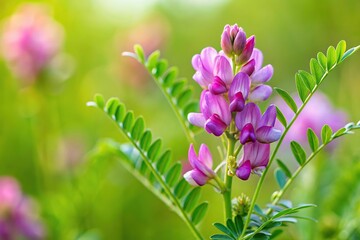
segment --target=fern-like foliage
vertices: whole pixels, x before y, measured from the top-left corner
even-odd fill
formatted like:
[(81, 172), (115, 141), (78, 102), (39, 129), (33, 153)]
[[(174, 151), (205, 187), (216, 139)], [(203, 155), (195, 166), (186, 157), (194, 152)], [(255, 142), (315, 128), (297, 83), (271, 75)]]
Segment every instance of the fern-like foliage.
[(149, 189), (184, 220), (197, 238), (203, 239), (195, 226), (201, 221), (205, 214), (209, 203), (205, 202), (198, 204), (200, 196), (200, 188), (192, 188), (181, 176), (182, 165), (178, 162), (172, 163), (171, 150), (162, 151), (162, 139), (153, 140), (151, 131), (146, 129), (143, 117), (135, 118), (132, 111), (127, 111), (124, 105), (116, 98), (109, 99), (106, 103), (101, 95), (95, 95), (94, 101), (88, 102), (87, 106), (94, 106), (104, 111), (116, 124), (127, 138), (131, 144), (121, 144), (111, 140), (102, 141), (100, 145), (121, 158), (129, 170), (135, 176)]
[(133, 57), (145, 66), (149, 73), (153, 78), (160, 89), (168, 101), (177, 117), (189, 142), (195, 142), (194, 135), (198, 128), (190, 124), (187, 119), (188, 112), (197, 112), (199, 107), (198, 104), (198, 100), (193, 99), (192, 96), (193, 89), (188, 85), (187, 80), (183, 78), (179, 79), (178, 76), (178, 69), (175, 67), (168, 67), (168, 62), (164, 59), (160, 59), (160, 52), (156, 51), (152, 53), (146, 58), (144, 52), (140, 45), (134, 45), (134, 53), (126, 52), (122, 55)]

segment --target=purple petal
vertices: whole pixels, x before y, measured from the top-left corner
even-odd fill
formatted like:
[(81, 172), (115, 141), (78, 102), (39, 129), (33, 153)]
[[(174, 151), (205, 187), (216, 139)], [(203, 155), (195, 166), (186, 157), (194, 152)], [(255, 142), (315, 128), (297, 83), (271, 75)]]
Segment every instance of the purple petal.
[(201, 55), (197, 54), (193, 56), (192, 61), (192, 65), (195, 70), (198, 71), (201, 69), (202, 62), (201, 61), (200, 56)]
[(271, 143), (277, 141), (281, 136), (281, 131), (269, 126), (262, 126), (256, 130), (256, 138), (259, 142), (264, 143)]
[(238, 129), (241, 131), (244, 126), (248, 123), (252, 123), (253, 127), (256, 128), (259, 120), (261, 116), (261, 113), (259, 107), (255, 104), (250, 102), (246, 104), (243, 110), (243, 111), (237, 113), (235, 118), (235, 122)]
[(221, 94), (226, 92), (227, 90), (226, 84), (217, 76), (215, 76), (213, 83), (209, 84), (209, 86), (208, 87), (210, 92), (216, 95)]
[(261, 70), (260, 69), (263, 63), (263, 55), (261, 51), (259, 49), (255, 48), (254, 47), (253, 52), (251, 58), (252, 59), (254, 59), (255, 63), (255, 71)]
[(251, 80), (247, 74), (242, 72), (240, 72), (236, 74), (231, 84), (229, 91), (229, 97), (231, 102), (236, 93), (241, 92), (243, 96), (244, 99), (247, 99), (250, 89)]
[(249, 37), (246, 41), (245, 47), (241, 54), (237, 60), (237, 63), (240, 64), (246, 63), (250, 58), (252, 54), (255, 44), (255, 37), (254, 35), (250, 37)]
[(224, 97), (220, 95), (214, 95), (207, 91), (204, 95), (204, 99), (206, 103), (206, 116), (204, 112), (203, 112), (205, 119), (206, 119), (210, 118), (212, 114), (217, 114), (220, 119), (227, 125), (229, 125), (231, 121), (231, 114), (228, 103), (226, 101)]
[(236, 173), (237, 177), (238, 177), (243, 180), (247, 180), (250, 176), (252, 168), (251, 169), (251, 164), (249, 160), (248, 160), (244, 162), (237, 168)]
[(212, 157), (210, 152), (206, 144), (201, 144), (199, 152), (199, 159), (204, 165), (210, 169), (212, 169), (213, 163)]
[(190, 144), (188, 152), (188, 158), (189, 162), (193, 169), (194, 167), (195, 169), (196, 163), (196, 162), (200, 161), (199, 160), (195, 152), (193, 144)]
[(233, 78), (232, 69), (230, 64), (226, 57), (220, 55), (218, 56), (217, 56), (215, 60), (215, 64), (213, 74), (214, 76), (218, 76), (226, 85), (230, 85), (231, 82)]
[(272, 89), (270, 86), (266, 85), (260, 85), (256, 87), (252, 91), (249, 96), (249, 100), (255, 102), (264, 101), (268, 99), (271, 95), (272, 93)]
[(204, 89), (206, 89), (206, 88), (208, 84), (208, 83), (204, 78), (200, 71), (198, 71), (193, 75), (193, 79)]
[(203, 67), (206, 71), (211, 73), (213, 69), (215, 61), (215, 59), (218, 53), (217, 52), (214, 48), (210, 47), (207, 47), (202, 50), (200, 55)]
[(240, 55), (243, 51), (245, 47), (246, 41), (246, 36), (245, 32), (241, 29), (240, 28), (234, 40), (233, 48), (234, 52), (236, 55)]
[(224, 30), (221, 36), (221, 47), (225, 54), (229, 56), (231, 56), (233, 51), (233, 48), (230, 36), (230, 32), (224, 29)]
[(256, 60), (252, 59), (251, 60), (246, 63), (246, 64), (241, 67), (241, 72), (245, 73), (249, 76), (251, 76), (255, 70), (255, 61)]
[(240, 112), (244, 109), (245, 103), (244, 97), (243, 96), (241, 92), (237, 92), (239, 93), (236, 93), (232, 100), (230, 104), (230, 111), (233, 112)]
[(271, 104), (267, 109), (260, 119), (259, 124), (257, 125), (262, 126), (269, 126), (273, 127), (275, 123), (276, 119), (276, 109), (275, 105)]
[(200, 127), (204, 127), (204, 125), (206, 121), (203, 114), (201, 113), (189, 113), (187, 117), (188, 121), (193, 125)]
[(269, 161), (270, 148), (270, 144), (263, 144), (256, 141), (253, 143), (248, 143), (244, 145), (244, 154), (243, 159), (246, 160), (250, 160), (252, 168), (254, 168), (262, 166), (266, 167)]
[(206, 184), (209, 179), (209, 178), (198, 170), (197, 169), (193, 169), (193, 170), (186, 172), (184, 175), (185, 180), (190, 184), (194, 186), (202, 186)]
[(255, 132), (252, 124), (251, 123), (247, 123), (242, 129), (240, 135), (240, 143), (244, 145), (246, 143), (251, 142), (255, 142), (256, 140)]
[(272, 65), (268, 64), (270, 65), (267, 65), (261, 69), (255, 72), (251, 75), (252, 83), (258, 84), (266, 82), (270, 80), (273, 75), (274, 70), (273, 69)]
[(226, 129), (227, 128), (227, 124), (224, 123), (217, 114), (214, 114), (206, 121), (205, 126), (205, 130), (210, 133), (214, 134), (216, 136), (221, 136)]

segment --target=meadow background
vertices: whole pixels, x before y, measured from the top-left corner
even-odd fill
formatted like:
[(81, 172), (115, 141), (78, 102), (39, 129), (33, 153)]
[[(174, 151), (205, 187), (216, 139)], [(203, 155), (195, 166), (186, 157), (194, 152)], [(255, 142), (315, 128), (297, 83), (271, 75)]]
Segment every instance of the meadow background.
[[(95, 109), (85, 106), (95, 93), (101, 93), (107, 98), (116, 96), (138, 115), (143, 115), (147, 124), (158, 137), (163, 137), (166, 147), (173, 149), (175, 159), (185, 161), (187, 157), (188, 143), (175, 116), (154, 82), (135, 60), (121, 56), (122, 51), (131, 51), (134, 43), (143, 44), (146, 54), (158, 48), (170, 64), (180, 67), (180, 76), (186, 77), (193, 86), (197, 95), (201, 91), (192, 79), (193, 71), (191, 64), (192, 56), (208, 45), (220, 50), (220, 36), (225, 24), (237, 24), (243, 27), (248, 35), (256, 34), (257, 47), (263, 51), (266, 64), (271, 63), (275, 70), (270, 86), (278, 86), (291, 92), (295, 92), (294, 75), (298, 69), (308, 70), (311, 57), (344, 39), (349, 47), (360, 45), (360, 0), (337, 0), (271, 1), (189, 0), (62, 0), (32, 1), (0, 0), (0, 24), (15, 12), (18, 6), (25, 3), (42, 3), (48, 6), (53, 17), (63, 27), (64, 37), (62, 50), (65, 60), (61, 69), (42, 75), (41, 84), (25, 86), (12, 73), (0, 55), (0, 176), (12, 176), (17, 179), (25, 194), (36, 200), (47, 239), (192, 239), (191, 233), (178, 217), (169, 210), (125, 169), (119, 160), (93, 153), (98, 139), (109, 138), (124, 141), (122, 135), (106, 116)], [(322, 206), (308, 213), (320, 221), (312, 227), (306, 222), (290, 227), (280, 239), (342, 239), (344, 226), (355, 225), (355, 234), (360, 216), (360, 136), (356, 134), (340, 140), (334, 151), (324, 153), (312, 163), (287, 196), (297, 202), (314, 202)], [(360, 78), (360, 55), (356, 54), (330, 74), (321, 89), (331, 100), (334, 106), (346, 112), (349, 120), (357, 122), (360, 118), (359, 96)], [(211, 224), (222, 217), (222, 198), (207, 185), (203, 195), (210, 203), (206, 219), (199, 228), (207, 237), (217, 231)], [(249, 182), (236, 181), (235, 194), (244, 192), (251, 196), (258, 178), (254, 175)], [(270, 176), (258, 201), (264, 205), (270, 198), (269, 194), (277, 187)], [(213, 146), (212, 153), (216, 156), (216, 139), (205, 133), (198, 135), (199, 142), (204, 141)], [(284, 151), (284, 160), (296, 164)]]

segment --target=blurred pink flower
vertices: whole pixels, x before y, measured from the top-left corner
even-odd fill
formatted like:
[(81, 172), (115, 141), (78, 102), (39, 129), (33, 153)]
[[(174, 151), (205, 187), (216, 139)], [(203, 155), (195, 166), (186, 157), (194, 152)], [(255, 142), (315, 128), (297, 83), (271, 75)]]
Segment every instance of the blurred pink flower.
[(1, 50), (4, 57), (14, 75), (26, 83), (32, 83), (38, 78), (41, 71), (45, 69), (52, 59), (59, 51), (62, 44), (63, 30), (61, 26), (50, 17), (45, 6), (37, 4), (24, 4), (19, 7), (15, 13), (6, 20), (4, 26), (0, 43)]
[(31, 203), (27, 198), (23, 196), (20, 188), (16, 180), (10, 177), (0, 177), (0, 239), (4, 240), (21, 239), (27, 239), (34, 240), (43, 239), (43, 231), (42, 227), (35, 219), (35, 212), (33, 207)]
[[(333, 131), (336, 131), (342, 127), (346, 124), (347, 116), (345, 112), (334, 108), (328, 98), (322, 93), (318, 92), (314, 94), (314, 95), (302, 112), (300, 114), (298, 118), (290, 129), (285, 138), (285, 142), (289, 142), (293, 140), (297, 141), (303, 144), (307, 144), (307, 129), (311, 128), (314, 132), (320, 139), (322, 126), (326, 124), (330, 126)], [(277, 99), (275, 103), (283, 113), (288, 122), (291, 120), (294, 115), (293, 111), (288, 107), (282, 99)], [(297, 95), (292, 95), (298, 107), (301, 105), (301, 101)], [(276, 127), (282, 130), (285, 128), (277, 120)]]

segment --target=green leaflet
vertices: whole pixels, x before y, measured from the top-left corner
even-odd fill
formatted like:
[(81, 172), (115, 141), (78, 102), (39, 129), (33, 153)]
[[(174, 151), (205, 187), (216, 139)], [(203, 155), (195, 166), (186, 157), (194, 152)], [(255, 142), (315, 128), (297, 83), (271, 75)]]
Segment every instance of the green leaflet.
[(307, 131), (307, 136), (309, 144), (310, 147), (313, 152), (317, 150), (319, 146), (319, 142), (318, 138), (312, 129), (309, 128)]
[(301, 146), (300, 144), (295, 141), (292, 141), (290, 144), (291, 149), (296, 160), (300, 165), (303, 165), (305, 162), (306, 158), (306, 154), (304, 150)]
[(283, 99), (286, 103), (293, 111), (295, 114), (297, 111), (297, 106), (294, 100), (293, 99), (285, 90), (275, 87), (276, 88), (274, 88), (277, 92)]

